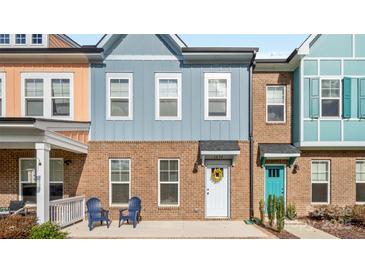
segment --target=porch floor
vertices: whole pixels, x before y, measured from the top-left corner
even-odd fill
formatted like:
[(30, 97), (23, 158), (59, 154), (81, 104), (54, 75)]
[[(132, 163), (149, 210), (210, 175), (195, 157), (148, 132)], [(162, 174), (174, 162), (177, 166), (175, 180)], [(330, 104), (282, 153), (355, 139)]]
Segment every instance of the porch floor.
[(134, 230), (132, 225), (125, 224), (118, 229), (118, 221), (114, 220), (108, 229), (105, 224), (101, 226), (95, 223), (94, 229), (90, 232), (87, 225), (87, 221), (80, 222), (64, 229), (64, 231), (69, 232), (69, 237), (78, 239), (83, 238), (100, 238), (104, 239), (113, 238), (150, 239), (170, 239), (174, 238), (187, 239), (203, 239), (205, 238), (210, 239), (214, 238), (227, 239), (237, 239), (252, 238), (256, 239), (261, 238), (275, 238), (274, 236), (262, 230), (255, 225), (248, 225), (241, 221), (141, 221)]

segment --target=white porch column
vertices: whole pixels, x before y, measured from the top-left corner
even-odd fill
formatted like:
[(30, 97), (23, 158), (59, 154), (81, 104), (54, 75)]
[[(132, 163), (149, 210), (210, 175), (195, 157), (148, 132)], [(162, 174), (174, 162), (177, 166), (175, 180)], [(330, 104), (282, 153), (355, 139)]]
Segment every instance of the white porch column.
[(49, 179), (49, 165), (50, 159), (49, 157), (50, 145), (46, 143), (35, 143), (36, 153), (37, 187), (37, 217), (39, 223), (43, 223), (49, 221), (49, 195), (50, 190)]

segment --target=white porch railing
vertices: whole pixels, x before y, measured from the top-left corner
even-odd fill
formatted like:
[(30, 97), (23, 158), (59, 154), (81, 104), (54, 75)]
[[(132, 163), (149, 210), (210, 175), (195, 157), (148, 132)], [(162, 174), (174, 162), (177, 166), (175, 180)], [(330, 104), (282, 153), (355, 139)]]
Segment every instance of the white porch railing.
[(83, 220), (85, 216), (85, 196), (78, 196), (74, 197), (50, 201), (50, 218), (51, 222), (55, 223), (61, 227), (64, 227), (79, 221)]

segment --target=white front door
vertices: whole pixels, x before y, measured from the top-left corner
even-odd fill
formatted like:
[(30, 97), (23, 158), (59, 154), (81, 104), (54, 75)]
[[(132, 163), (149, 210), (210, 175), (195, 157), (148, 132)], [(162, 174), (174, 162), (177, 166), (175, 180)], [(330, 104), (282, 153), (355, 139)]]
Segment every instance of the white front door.
[[(217, 217), (220, 218), (229, 218), (228, 210), (229, 211), (228, 201), (229, 201), (228, 197), (229, 169), (226, 167), (216, 167), (212, 166), (210, 167), (206, 167), (206, 178), (205, 176), (206, 186), (205, 192), (206, 200), (206, 217), (209, 218)], [(212, 173), (215, 169), (219, 169), (223, 173), (223, 177), (219, 181), (212, 178)]]

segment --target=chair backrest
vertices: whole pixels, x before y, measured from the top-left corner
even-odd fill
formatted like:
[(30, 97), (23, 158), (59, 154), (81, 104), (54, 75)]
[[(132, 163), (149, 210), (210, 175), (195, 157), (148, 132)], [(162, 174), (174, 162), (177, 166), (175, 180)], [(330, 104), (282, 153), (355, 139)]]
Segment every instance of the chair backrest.
[(132, 197), (129, 201), (128, 207), (128, 211), (140, 211), (141, 209), (141, 199), (138, 197)]
[(93, 197), (89, 199), (88, 200), (86, 203), (87, 209), (89, 213), (98, 212), (100, 212), (101, 208), (101, 202), (99, 198)]
[(24, 201), (20, 201), (12, 200), (11, 202), (10, 200), (9, 207), (9, 211), (11, 212), (15, 212), (23, 208), (24, 208), (25, 204), (25, 202)]

